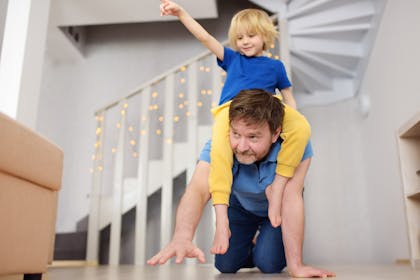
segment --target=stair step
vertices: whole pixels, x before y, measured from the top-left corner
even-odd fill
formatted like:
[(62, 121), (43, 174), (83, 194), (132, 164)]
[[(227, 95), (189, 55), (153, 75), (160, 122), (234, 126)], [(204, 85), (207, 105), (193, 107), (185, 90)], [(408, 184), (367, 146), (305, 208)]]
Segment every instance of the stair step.
[(358, 42), (352, 42), (336, 40), (328, 39), (324, 39), (306, 38), (298, 37), (292, 39), (292, 43), (291, 50), (305, 51), (313, 53), (327, 54), (332, 55), (340, 56), (357, 58), (359, 59), (363, 57), (363, 50), (362, 45)]
[(339, 75), (343, 75), (350, 78), (354, 78), (355, 74), (352, 70), (342, 66), (332, 61), (332, 59), (328, 60), (318, 55), (312, 54), (308, 52), (304, 51), (296, 50), (292, 50), (291, 52), (292, 56), (300, 57), (306, 61), (311, 65), (315, 66), (318, 65), (327, 68), (327, 72), (334, 71)]
[(55, 237), (54, 252), (54, 260), (82, 260), (86, 259), (87, 232), (73, 232), (69, 233), (57, 233)]
[[(348, 0), (346, 4), (343, 0), (340, 2), (336, 2), (336, 5), (325, 6), (324, 8), (315, 9), (315, 2), (308, 4), (308, 5), (297, 10), (290, 11), (286, 16), (289, 21), (289, 26), (291, 30), (301, 29), (318, 26), (332, 26), (347, 23), (365, 23), (367, 18), (372, 18), (375, 14), (375, 6), (369, 1), (360, 1), (356, 2)], [(308, 13), (311, 8), (312, 12)]]
[(297, 36), (312, 35), (323, 34), (338, 33), (342, 34), (344, 32), (366, 31), (371, 28), (371, 24), (367, 23), (362, 24), (340, 25), (339, 26), (319, 27), (296, 30), (291, 29), (289, 32), (290, 36)]

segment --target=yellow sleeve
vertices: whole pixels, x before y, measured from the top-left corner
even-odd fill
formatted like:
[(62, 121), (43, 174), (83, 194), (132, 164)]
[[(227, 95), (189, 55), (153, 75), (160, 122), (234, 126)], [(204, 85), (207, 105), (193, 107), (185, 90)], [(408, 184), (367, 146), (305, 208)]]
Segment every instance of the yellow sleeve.
[(296, 168), (301, 161), (305, 148), (308, 143), (311, 133), (310, 125), (304, 116), (296, 110), (285, 104), (284, 103), (285, 109), (283, 123), (280, 136), (283, 140), (280, 150), (277, 157), (277, 162), (276, 173), (285, 177), (293, 177)]
[(212, 129), (212, 139), (210, 157), (211, 160), (210, 165), (209, 184), (209, 188), (212, 198), (213, 205), (218, 204), (222, 204), (229, 205), (229, 197), (231, 192), (232, 180), (233, 153), (229, 141), (229, 106), (231, 102), (228, 102), (212, 110), (214, 121)]

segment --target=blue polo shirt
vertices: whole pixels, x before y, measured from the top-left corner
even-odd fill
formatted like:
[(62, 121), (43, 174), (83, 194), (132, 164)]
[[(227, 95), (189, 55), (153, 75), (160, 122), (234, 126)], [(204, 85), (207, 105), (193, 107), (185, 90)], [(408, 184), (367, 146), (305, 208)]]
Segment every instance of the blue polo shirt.
[[(235, 156), (232, 170), (233, 176), (232, 194), (236, 197), (242, 206), (242, 207), (256, 215), (264, 217), (268, 216), (268, 202), (265, 193), (266, 187), (272, 183), (274, 179), (277, 161), (277, 155), (281, 147), (281, 139), (273, 144), (267, 156), (261, 161), (248, 165), (239, 163)], [(309, 142), (302, 157), (302, 161), (309, 157), (313, 157), (313, 153), (311, 143)]]

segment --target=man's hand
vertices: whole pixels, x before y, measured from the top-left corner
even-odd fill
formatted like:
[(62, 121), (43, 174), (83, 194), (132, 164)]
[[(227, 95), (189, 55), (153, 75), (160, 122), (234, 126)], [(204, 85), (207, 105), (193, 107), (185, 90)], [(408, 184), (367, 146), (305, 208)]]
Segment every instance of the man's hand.
[(335, 277), (336, 275), (335, 273), (322, 269), (302, 265), (302, 266), (297, 267), (292, 269), (288, 268), (290, 276), (298, 278), (302, 278), (319, 277), (323, 278), (330, 277)]
[(178, 264), (182, 262), (186, 258), (195, 258), (201, 263), (205, 263), (204, 253), (189, 240), (179, 240), (173, 239), (169, 244), (158, 253), (147, 261), (147, 264), (151, 265), (155, 265), (157, 264), (161, 265), (166, 263), (170, 259), (175, 256), (176, 258), (175, 262)]

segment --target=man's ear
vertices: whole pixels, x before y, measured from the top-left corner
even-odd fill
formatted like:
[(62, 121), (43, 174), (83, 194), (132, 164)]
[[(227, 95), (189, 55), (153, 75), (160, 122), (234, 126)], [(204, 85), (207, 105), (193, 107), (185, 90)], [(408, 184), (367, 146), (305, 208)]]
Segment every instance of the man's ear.
[(280, 135), (281, 131), (281, 125), (280, 127), (276, 129), (276, 130), (272, 136), (272, 143), (275, 143), (278, 139)]

